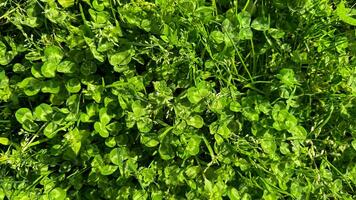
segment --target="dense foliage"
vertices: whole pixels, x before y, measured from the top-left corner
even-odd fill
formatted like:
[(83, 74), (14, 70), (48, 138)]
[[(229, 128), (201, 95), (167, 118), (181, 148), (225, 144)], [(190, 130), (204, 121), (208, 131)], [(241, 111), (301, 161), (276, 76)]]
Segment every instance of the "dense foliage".
[(178, 199), (245, 199), (356, 199), (356, 17), (355, 2), (342, 0), (152, 0), (1, 0), (0, 8), (0, 199), (121, 199)]

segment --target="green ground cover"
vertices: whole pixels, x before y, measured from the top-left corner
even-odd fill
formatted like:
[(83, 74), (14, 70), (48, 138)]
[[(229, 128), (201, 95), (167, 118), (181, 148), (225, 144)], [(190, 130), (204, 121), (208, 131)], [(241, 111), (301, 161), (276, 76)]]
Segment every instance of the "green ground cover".
[(356, 1), (349, 0), (146, 0), (0, 0), (0, 199), (34, 200), (95, 199), (173, 200), (188, 199), (235, 200), (274, 199), (356, 199)]

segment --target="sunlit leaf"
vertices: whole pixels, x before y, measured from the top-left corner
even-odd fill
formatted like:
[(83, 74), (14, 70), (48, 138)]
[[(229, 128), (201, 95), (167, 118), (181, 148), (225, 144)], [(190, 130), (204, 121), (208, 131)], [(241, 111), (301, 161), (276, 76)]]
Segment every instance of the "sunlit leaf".
[(198, 115), (193, 115), (195, 116), (190, 117), (187, 122), (187, 124), (192, 126), (196, 128), (202, 128), (204, 124), (204, 121), (202, 117)]

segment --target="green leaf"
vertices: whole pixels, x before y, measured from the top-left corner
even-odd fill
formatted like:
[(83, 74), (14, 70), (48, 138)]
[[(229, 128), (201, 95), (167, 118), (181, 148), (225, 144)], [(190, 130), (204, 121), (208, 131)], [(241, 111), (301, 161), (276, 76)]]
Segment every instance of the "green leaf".
[(160, 144), (159, 148), (158, 153), (159, 151), (160, 157), (164, 160), (169, 160), (173, 159), (175, 154), (174, 153), (173, 149), (169, 143), (165, 140)]
[(275, 141), (273, 136), (267, 132), (263, 135), (263, 137), (261, 141), (260, 139), (262, 149), (264, 149), (262, 150), (268, 154), (274, 154), (277, 148)]
[(253, 33), (251, 29), (249, 28), (244, 28), (240, 29), (240, 30), (238, 35), (240, 40), (251, 40), (253, 37)]
[(246, 107), (242, 109), (242, 113), (244, 117), (245, 117), (250, 121), (258, 121), (259, 119), (259, 112), (256, 110), (250, 107)]
[(345, 0), (342, 0), (338, 5), (336, 11), (336, 13), (340, 19), (341, 20), (344, 22), (353, 26), (356, 26), (356, 18), (354, 18), (349, 15), (353, 9), (346, 8), (345, 5)]
[(57, 187), (53, 189), (49, 192), (48, 198), (49, 196), (49, 200), (65, 200), (66, 198), (66, 191), (59, 187)]
[(221, 97), (217, 96), (219, 97), (214, 98), (213, 102), (210, 105), (210, 106), (211, 111), (218, 113), (222, 113), (227, 105), (228, 105), (229, 101), (226, 97)]
[(93, 0), (92, 3), (93, 7), (97, 10), (100, 11), (102, 11), (106, 8), (105, 7), (104, 3), (99, 3), (98, 0)]
[(55, 77), (56, 74), (57, 64), (53, 62), (46, 62), (42, 65), (41, 70), (41, 72), (43, 76), (47, 78), (51, 78)]
[(283, 33), (283, 31), (279, 29), (269, 28), (268, 33), (275, 39), (280, 39), (284, 37), (285, 33), (284, 31)]
[(0, 71), (0, 102), (3, 101), (7, 102), (10, 98), (12, 93), (10, 89), (9, 80), (10, 79), (6, 76), (5, 71)]
[(208, 96), (210, 93), (210, 92), (205, 82), (202, 82), (198, 84), (197, 87), (192, 87), (187, 90), (187, 97), (190, 102), (194, 104), (198, 103), (199, 102), (204, 98)]
[(10, 143), (9, 139), (5, 137), (0, 137), (0, 144), (3, 145), (9, 145)]
[(51, 79), (46, 81), (42, 84), (41, 92), (42, 91), (44, 93), (48, 93), (55, 94), (59, 93), (60, 89), (60, 83), (55, 79)]
[(187, 91), (187, 96), (188, 100), (192, 103), (195, 104), (201, 101), (203, 97), (198, 93), (198, 89), (194, 88), (189, 88)]
[(167, 85), (166, 81), (157, 81), (153, 82), (153, 83), (155, 90), (156, 91), (157, 91), (159, 96), (163, 96), (170, 99), (173, 95), (172, 89), (169, 87)]
[(258, 18), (254, 19), (251, 25), (251, 29), (252, 28), (259, 31), (267, 31), (269, 28), (268, 19), (264, 17), (256, 17)]
[(290, 152), (289, 148), (288, 145), (289, 147), (288, 143), (284, 142), (283, 141), (280, 145), (280, 152), (285, 155), (289, 154)]
[(95, 116), (99, 109), (98, 108), (98, 104), (94, 103), (90, 103), (86, 105), (86, 111), (88, 115), (88, 116), (93, 117), (91, 116)]
[(299, 126), (294, 126), (291, 128), (287, 130), (291, 133), (292, 133), (293, 137), (294, 137), (301, 140), (305, 140), (308, 133), (307, 132), (304, 128), (305, 127), (301, 126), (297, 125)]
[(134, 101), (131, 106), (132, 110), (134, 114), (135, 118), (138, 118), (142, 116), (146, 115), (146, 109), (142, 106), (140, 101)]
[(25, 55), (26, 60), (32, 61), (41, 60), (42, 56), (40, 51), (32, 51), (28, 53)]
[(202, 128), (204, 124), (204, 121), (202, 117), (198, 115), (193, 115), (195, 116), (191, 116), (187, 121), (187, 124), (196, 128)]
[(78, 128), (74, 128), (74, 129), (68, 132), (68, 134), (66, 134), (66, 138), (69, 142), (69, 145), (75, 154), (76, 155), (78, 155), (79, 152), (81, 147), (81, 142), (82, 136)]
[(105, 139), (105, 144), (107, 147), (111, 147), (111, 148), (115, 147), (116, 143), (115, 137), (109, 137)]
[(155, 192), (157, 191), (153, 191), (151, 194), (151, 200), (163, 200), (163, 195), (164, 197), (163, 192), (159, 191)]
[(95, 100), (96, 103), (100, 103), (100, 102), (102, 98), (102, 92), (103, 90), (101, 86), (90, 84), (88, 84), (87, 89), (88, 93), (89, 93), (93, 100)]
[(86, 61), (88, 62), (85, 62), (81, 65), (80, 70), (80, 71), (83, 75), (88, 76), (92, 74), (95, 74), (97, 70), (97, 68), (96, 63), (91, 61)]
[(24, 93), (28, 96), (33, 96), (37, 94), (41, 89), (41, 82), (38, 80), (32, 77), (27, 77), (29, 78), (26, 78), (18, 84), (19, 87), (24, 90)]
[(44, 128), (43, 132), (46, 137), (50, 139), (54, 137), (57, 133), (57, 131), (58, 125), (56, 123), (52, 122), (50, 122), (50, 124), (49, 122), (45, 128)]
[(231, 134), (231, 132), (229, 128), (225, 125), (221, 125), (223, 126), (219, 126), (217, 133), (222, 136), (222, 137), (226, 139), (230, 138)]
[(42, 121), (48, 121), (50, 118), (53, 111), (52, 107), (50, 105), (43, 103), (41, 104), (35, 108), (35, 114), (36, 118)]
[(99, 112), (99, 116), (101, 124), (106, 126), (108, 123), (109, 125), (109, 123), (111, 119), (111, 115), (110, 117), (107, 113), (107, 108), (104, 107), (100, 109)]
[(214, 186), (212, 182), (205, 178), (204, 181), (204, 190), (208, 193), (210, 194), (213, 193), (213, 186)]
[(145, 133), (149, 132), (152, 128), (153, 127), (153, 123), (151, 119), (147, 117), (144, 117), (140, 119), (137, 122), (137, 127), (139, 131)]
[(235, 101), (234, 101), (230, 103), (230, 110), (234, 112), (241, 112), (241, 104)]
[(119, 166), (123, 165), (123, 162), (127, 160), (129, 157), (129, 156), (128, 152), (126, 148), (122, 147), (123, 148), (115, 148), (110, 151), (109, 155), (110, 161), (114, 164)]
[(270, 103), (266, 100), (267, 101), (263, 101), (259, 103), (258, 104), (257, 106), (259, 111), (260, 111), (267, 115), (271, 109), (271, 107)]
[(241, 28), (248, 28), (250, 27), (251, 19), (251, 15), (250, 13), (246, 11), (241, 11), (243, 12), (240, 12), (237, 16)]
[(138, 91), (144, 91), (145, 89), (145, 87), (143, 81), (143, 77), (139, 76), (135, 76), (133, 77), (129, 79), (128, 78), (128, 83), (132, 85), (133, 87), (134, 85), (135, 90)]
[(355, 149), (353, 150), (356, 150), (356, 139), (355, 139), (351, 142), (351, 146)]
[(44, 53), (45, 59), (47, 63), (52, 63), (56, 67), (58, 63), (59, 64), (62, 59), (64, 55), (64, 54), (61, 48), (57, 46), (49, 46), (45, 48)]
[(148, 197), (147, 191), (146, 193), (144, 190), (135, 190), (132, 197), (132, 200), (146, 200)]
[(297, 199), (302, 199), (303, 195), (303, 188), (304, 187), (300, 186), (298, 182), (292, 182), (290, 189), (292, 195)]
[(200, 150), (201, 137), (197, 136), (194, 136), (190, 138), (187, 145), (186, 149), (186, 153), (188, 153), (190, 155), (194, 156), (198, 154)]
[(126, 116), (126, 120), (125, 118), (127, 128), (131, 128), (134, 127), (134, 126), (136, 122), (136, 120), (134, 114), (132, 112), (128, 112)]
[(73, 62), (68, 60), (65, 60), (61, 62), (57, 65), (57, 72), (68, 74), (70, 74), (75, 73), (77, 69), (77, 65)]
[(102, 54), (97, 51), (97, 47), (94, 39), (92, 38), (91, 38), (84, 36), (84, 40), (89, 48), (94, 58), (100, 62), (104, 62), (105, 58)]
[(99, 26), (104, 25), (106, 24), (109, 19), (109, 15), (108, 13), (104, 11), (102, 12), (98, 12), (92, 9), (89, 9), (89, 13), (94, 22)]
[(20, 63), (15, 63), (13, 66), (13, 72), (18, 73), (22, 73), (26, 71), (26, 67)]
[(291, 87), (298, 84), (298, 82), (295, 77), (295, 74), (293, 70), (288, 68), (285, 68), (281, 69), (279, 73), (276, 77), (281, 80), (282, 83), (290, 87)]
[(265, 190), (263, 194), (263, 197), (261, 197), (265, 200), (273, 200), (278, 199), (276, 194), (275, 193), (271, 193), (266, 190)]
[(153, 133), (144, 133), (140, 135), (140, 142), (146, 146), (149, 147), (154, 147), (158, 145), (159, 143), (159, 141), (157, 135)]
[(65, 86), (68, 92), (73, 93), (78, 93), (81, 89), (81, 83), (79, 79), (77, 78), (71, 78), (73, 79), (69, 79), (66, 83)]
[(5, 192), (3, 188), (0, 188), (0, 200), (3, 200), (5, 197)]
[(32, 75), (36, 78), (43, 78), (43, 76), (41, 72), (41, 69), (42, 65), (38, 63), (34, 64), (31, 68), (31, 71)]
[(130, 63), (132, 56), (134, 53), (134, 51), (130, 49), (131, 50), (128, 50), (116, 53), (112, 55), (109, 55), (109, 63), (114, 66), (122, 65), (126, 65)]
[(201, 171), (201, 167), (199, 166), (190, 166), (185, 169), (185, 173), (190, 179), (194, 179), (198, 176)]
[(106, 125), (99, 122), (95, 122), (94, 127), (95, 130), (99, 133), (101, 137), (107, 138), (109, 135), (109, 133), (107, 129), (106, 130)]
[(32, 132), (36, 132), (39, 128), (38, 124), (37, 124), (34, 122), (29, 120), (25, 120), (22, 124), (22, 128), (26, 130), (27, 131)]
[(16, 55), (18, 53), (15, 51), (7, 51), (6, 44), (1, 41), (0, 42), (0, 65), (8, 65)]
[(64, 8), (68, 8), (74, 5), (75, 0), (58, 0), (58, 3)]
[(18, 122), (22, 124), (26, 121), (28, 120), (29, 121), (33, 121), (34, 118), (33, 117), (31, 110), (27, 108), (21, 108), (16, 111), (15, 116)]
[(9, 79), (6, 75), (5, 70), (1, 70), (0, 73), (0, 88), (6, 86), (4, 85), (8, 85)]
[(228, 192), (229, 193), (227, 193), (230, 200), (240, 200), (241, 198), (239, 191), (235, 188), (233, 187), (229, 187)]
[(225, 36), (222, 32), (218, 31), (213, 31), (210, 33), (210, 37), (215, 43), (220, 44), (224, 42), (225, 40)]

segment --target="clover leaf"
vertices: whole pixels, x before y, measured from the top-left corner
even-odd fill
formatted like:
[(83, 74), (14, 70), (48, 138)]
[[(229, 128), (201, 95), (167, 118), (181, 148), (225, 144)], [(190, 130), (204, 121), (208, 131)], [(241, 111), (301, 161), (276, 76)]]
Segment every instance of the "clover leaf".
[(33, 121), (34, 119), (33, 114), (32, 116), (32, 111), (30, 109), (26, 108), (21, 108), (16, 111), (15, 116), (18, 122), (22, 124), (26, 121)]
[(64, 55), (64, 54), (61, 48), (57, 46), (49, 46), (45, 48), (44, 52), (45, 60), (48, 62), (46, 63), (50, 63), (54, 65), (59, 64), (62, 59)]
[(134, 50), (130, 50), (132, 49), (123, 51), (113, 54), (109, 55), (109, 63), (114, 66), (122, 65), (126, 65), (130, 63), (132, 58), (133, 53), (134, 55)]
[(109, 133), (106, 127), (106, 125), (100, 122), (95, 122), (94, 125), (94, 129), (99, 133), (101, 137), (107, 138), (109, 135)]
[(66, 198), (66, 191), (59, 187), (57, 187), (53, 189), (49, 192), (49, 199), (58, 200), (65, 200)]
[(66, 83), (65, 86), (68, 92), (73, 93), (78, 93), (81, 89), (81, 85), (80, 80), (76, 78), (71, 78), (73, 79), (69, 79)]
[(195, 116), (191, 116), (187, 121), (187, 124), (196, 128), (202, 128), (204, 124), (204, 121), (202, 117), (198, 115), (193, 115)]
[(35, 114), (36, 118), (42, 121), (48, 121), (50, 118), (53, 111), (52, 107), (50, 105), (43, 103), (39, 105), (35, 108)]

